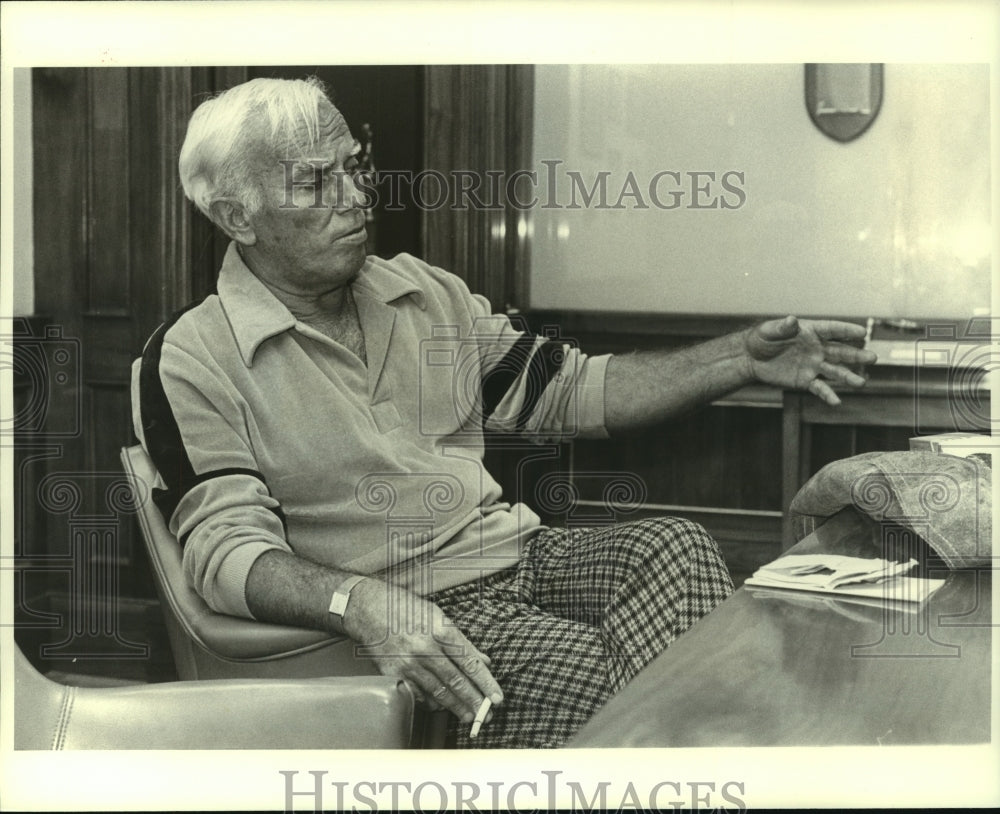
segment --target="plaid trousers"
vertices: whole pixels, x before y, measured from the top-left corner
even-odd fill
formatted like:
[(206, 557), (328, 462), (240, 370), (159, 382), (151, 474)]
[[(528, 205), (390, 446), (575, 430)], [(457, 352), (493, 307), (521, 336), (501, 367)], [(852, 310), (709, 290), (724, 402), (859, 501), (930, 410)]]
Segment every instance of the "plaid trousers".
[(520, 564), (475, 582), (446, 589), (429, 597), (493, 663), (490, 670), (504, 691), (505, 700), (474, 741), (469, 738), (469, 726), (451, 717), (449, 740), (461, 748), (539, 748), (560, 746), (607, 700), (675, 639), (730, 594), (734, 587), (717, 545), (699, 524), (666, 516), (601, 527), (545, 529), (530, 539)]

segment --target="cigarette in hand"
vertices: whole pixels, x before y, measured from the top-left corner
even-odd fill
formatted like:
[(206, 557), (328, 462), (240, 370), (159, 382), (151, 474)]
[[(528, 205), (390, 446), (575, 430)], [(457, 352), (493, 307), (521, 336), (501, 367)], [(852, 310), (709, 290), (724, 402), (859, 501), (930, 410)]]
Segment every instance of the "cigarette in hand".
[(477, 737), (481, 727), (484, 722), (492, 704), (490, 697), (485, 697), (482, 702), (476, 715), (471, 727), (470, 738), (473, 739)]

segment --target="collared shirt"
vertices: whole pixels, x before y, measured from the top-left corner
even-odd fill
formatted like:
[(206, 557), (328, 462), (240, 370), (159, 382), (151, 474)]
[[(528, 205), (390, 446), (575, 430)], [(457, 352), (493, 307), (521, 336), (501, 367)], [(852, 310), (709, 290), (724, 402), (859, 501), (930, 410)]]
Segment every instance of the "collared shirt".
[(424, 595), (493, 572), (517, 562), (521, 543), (541, 526), (538, 516), (525, 505), (504, 503), (499, 486), (483, 466), (483, 428), (520, 433), (537, 442), (565, 436), (604, 437), (604, 375), (608, 357), (587, 357), (570, 343), (517, 331), (506, 316), (493, 315), (486, 300), (470, 293), (459, 278), (405, 254), (388, 261), (370, 256), (351, 287), (366, 347), (367, 365), (343, 346), (299, 320), (246, 268), (233, 244), (226, 254), (215, 293), (158, 328), (133, 368), (134, 430), (159, 471), (153, 497), (182, 544), (186, 576), (213, 610), (252, 618), (245, 599), (245, 581), (255, 559), (267, 549), (285, 549), (312, 561), (356, 573), (379, 574)]

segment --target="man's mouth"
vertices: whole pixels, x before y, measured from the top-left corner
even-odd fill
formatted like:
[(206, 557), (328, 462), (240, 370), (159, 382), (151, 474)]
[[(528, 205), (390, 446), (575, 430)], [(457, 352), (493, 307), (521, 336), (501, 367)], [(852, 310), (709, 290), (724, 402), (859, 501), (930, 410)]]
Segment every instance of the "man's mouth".
[(364, 220), (358, 226), (340, 235), (336, 240), (339, 241), (343, 240), (346, 241), (351, 242), (355, 240), (363, 240), (367, 237)]

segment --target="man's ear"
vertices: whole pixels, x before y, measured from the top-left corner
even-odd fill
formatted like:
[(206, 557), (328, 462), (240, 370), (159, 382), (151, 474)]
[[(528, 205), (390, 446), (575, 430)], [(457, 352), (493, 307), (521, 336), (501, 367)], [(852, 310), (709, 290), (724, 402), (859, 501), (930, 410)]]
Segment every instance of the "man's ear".
[(244, 206), (237, 200), (230, 198), (221, 198), (213, 201), (210, 206), (213, 221), (232, 239), (245, 246), (253, 246), (257, 241), (257, 237)]

